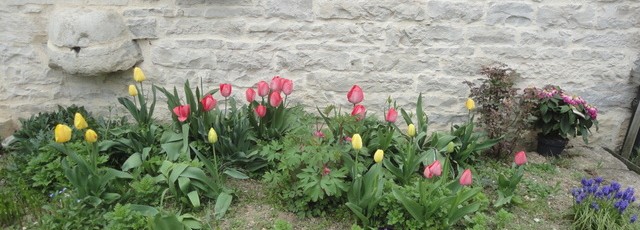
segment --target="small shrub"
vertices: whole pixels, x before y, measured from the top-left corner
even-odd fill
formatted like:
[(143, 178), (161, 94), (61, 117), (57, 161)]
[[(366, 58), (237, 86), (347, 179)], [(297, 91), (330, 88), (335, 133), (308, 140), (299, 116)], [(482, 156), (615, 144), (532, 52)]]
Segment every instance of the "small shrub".
[(122, 205), (117, 203), (113, 211), (104, 214), (104, 217), (107, 222), (106, 229), (131, 230), (150, 229), (147, 222), (147, 218), (139, 212), (133, 211), (131, 209), (130, 204)]
[(496, 157), (503, 156), (514, 152), (517, 143), (523, 135), (523, 130), (528, 130), (530, 125), (526, 122), (531, 110), (522, 100), (522, 96), (517, 93), (518, 89), (514, 87), (515, 80), (519, 75), (516, 71), (504, 65), (483, 67), (481, 73), (488, 78), (480, 79), (481, 83), (479, 86), (472, 82), (464, 81), (470, 88), (471, 93), (469, 97), (481, 106), (478, 109), (480, 115), (479, 122), (481, 127), (486, 131), (488, 138), (493, 139), (503, 138), (500, 142), (492, 147), (489, 153)]

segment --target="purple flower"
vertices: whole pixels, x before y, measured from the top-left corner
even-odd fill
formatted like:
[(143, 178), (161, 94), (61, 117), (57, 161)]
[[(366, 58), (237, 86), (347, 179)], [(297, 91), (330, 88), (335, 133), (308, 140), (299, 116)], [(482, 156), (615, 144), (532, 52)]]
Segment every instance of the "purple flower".
[(596, 202), (592, 202), (590, 206), (591, 208), (595, 210), (599, 210), (599, 206)]
[(617, 191), (616, 192), (620, 190), (621, 186), (618, 182), (614, 181), (611, 182), (611, 187), (613, 191)]
[(631, 223), (637, 222), (636, 221), (638, 217), (637, 213), (636, 215), (635, 213), (632, 217), (631, 215), (630, 222)]
[(576, 198), (576, 203), (579, 204), (581, 203), (584, 198), (586, 198), (586, 194), (584, 193), (579, 194)]
[(603, 186), (601, 190), (604, 196), (606, 196), (610, 194), (612, 189), (611, 190), (611, 186), (607, 185), (608, 186)]
[(596, 177), (595, 179), (595, 183), (599, 185), (600, 184), (603, 182), (603, 178), (601, 177)]
[(627, 207), (629, 203), (627, 202), (629, 201), (624, 200), (620, 200), (614, 203), (614, 207), (617, 208), (620, 213), (622, 213)]

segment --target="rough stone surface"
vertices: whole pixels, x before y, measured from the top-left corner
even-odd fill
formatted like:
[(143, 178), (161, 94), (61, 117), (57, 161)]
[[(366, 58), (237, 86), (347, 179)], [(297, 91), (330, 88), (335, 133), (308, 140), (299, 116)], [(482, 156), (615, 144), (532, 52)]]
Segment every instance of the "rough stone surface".
[[(47, 45), (47, 49), (49, 57), (49, 67), (54, 68), (59, 68), (68, 73), (80, 75), (96, 75), (129, 69), (136, 63), (142, 60), (141, 54), (137, 44), (131, 41), (132, 37), (121, 16), (114, 11), (108, 10), (96, 10), (88, 8), (70, 8), (57, 11), (52, 14), (48, 30), (49, 39)], [(130, 22), (136, 37), (144, 37), (153, 36), (153, 26), (156, 20), (146, 19), (137, 19)]]
[[(223, 82), (233, 83), (235, 93), (278, 74), (293, 79), (297, 88), (289, 98), (294, 103), (302, 103), (310, 108), (332, 104), (349, 108), (344, 96), (352, 84), (360, 84), (365, 91), (365, 105), (371, 113), (380, 116), (390, 95), (398, 105), (412, 110), (419, 92), (425, 97), (425, 109), (434, 128), (447, 129), (451, 123), (463, 121), (466, 115), (463, 103), (470, 91), (461, 81), (478, 79), (481, 66), (501, 62), (517, 70), (522, 76), (516, 81), (519, 88), (557, 84), (570, 92), (581, 95), (600, 108), (600, 130), (593, 135), (593, 145), (605, 145), (613, 149), (621, 144), (629, 122), (631, 102), (640, 84), (640, 2), (629, 0), (576, 1), (570, 0), (541, 1), (353, 0), (97, 0), (0, 0), (0, 113), (0, 117), (15, 121), (35, 113), (73, 104), (84, 105), (95, 113), (106, 113), (108, 107), (116, 108), (117, 115), (126, 115), (114, 95), (126, 95), (126, 85), (131, 84), (131, 66), (138, 65), (144, 70), (150, 83), (171, 88), (181, 86), (185, 80), (202, 81), (205, 87), (212, 88)], [(168, 118), (171, 112), (157, 109), (158, 119)], [(77, 76), (98, 72), (107, 73), (88, 78)], [(67, 25), (49, 30), (49, 24)], [(241, 93), (233, 94), (241, 99)]]

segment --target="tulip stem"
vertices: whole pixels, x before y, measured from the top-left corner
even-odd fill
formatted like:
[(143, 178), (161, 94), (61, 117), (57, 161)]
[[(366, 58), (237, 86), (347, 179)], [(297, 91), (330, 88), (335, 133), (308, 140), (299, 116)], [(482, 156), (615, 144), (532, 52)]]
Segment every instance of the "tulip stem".
[(227, 105), (228, 99), (229, 98), (225, 97), (225, 111), (224, 116), (225, 120), (227, 116)]
[(143, 84), (141, 81), (140, 83), (140, 93), (143, 98), (144, 96)]
[(216, 181), (216, 183), (222, 183), (219, 176), (219, 166), (217, 160), (216, 152), (215, 150), (215, 146), (216, 145), (212, 144), (212, 148), (214, 164), (214, 172), (212, 172), (216, 175), (212, 175), (215, 177)]

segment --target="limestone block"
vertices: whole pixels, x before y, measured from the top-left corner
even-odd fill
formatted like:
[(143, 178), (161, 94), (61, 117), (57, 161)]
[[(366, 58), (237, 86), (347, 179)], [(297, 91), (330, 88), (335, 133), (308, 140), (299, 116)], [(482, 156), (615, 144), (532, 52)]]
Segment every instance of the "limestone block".
[(474, 22), (480, 20), (480, 19), (484, 13), (482, 4), (477, 4), (462, 2), (438, 1), (429, 1), (427, 7), (427, 15), (435, 21), (462, 21), (468, 23)]
[(445, 26), (431, 26), (425, 25), (423, 26), (411, 26), (405, 29), (405, 34), (408, 39), (409, 43), (414, 43), (430, 44), (443, 42), (448, 43), (460, 43), (463, 39), (462, 33), (462, 29), (460, 28)]
[(291, 18), (293, 19), (310, 20), (313, 18), (313, 0), (267, 0), (265, 3), (266, 14), (270, 17)]
[(138, 45), (132, 41), (132, 37), (121, 16), (114, 11), (108, 10), (98, 10), (87, 8), (70, 8), (56, 11), (52, 13), (48, 31), (49, 39), (47, 44), (49, 59), (49, 67), (58, 68), (70, 74), (87, 75), (91, 76), (130, 69), (136, 63), (142, 60)]
[(634, 27), (639, 25), (640, 21), (640, 7), (637, 6), (633, 7), (628, 5), (608, 5), (603, 7), (598, 10), (598, 14), (599, 16), (596, 22), (596, 28), (601, 29), (617, 28), (618, 29), (626, 29)]
[(567, 5), (563, 6), (543, 6), (538, 9), (537, 20), (541, 27), (549, 27), (572, 28), (591, 28), (593, 25), (595, 17), (595, 10), (594, 8), (582, 5)]
[(468, 28), (468, 32), (467, 36), (469, 41), (473, 43), (488, 44), (510, 44), (515, 43), (515, 31), (507, 28), (501, 29), (494, 28), (476, 27)]
[(562, 47), (567, 45), (568, 41), (571, 36), (571, 34), (564, 32), (549, 32), (533, 31), (528, 32), (523, 32), (520, 36), (521, 40), (521, 44), (526, 45), (539, 45), (557, 47)]
[(132, 34), (134, 39), (144, 39), (157, 38), (156, 27), (156, 18), (139, 18), (137, 19), (128, 19), (127, 24)]
[(530, 4), (522, 3), (518, 3), (513, 2), (509, 3), (495, 3), (490, 5), (487, 14), (486, 23), (489, 25), (497, 25), (504, 24), (518, 26), (525, 26), (530, 25), (533, 17), (533, 9)]

